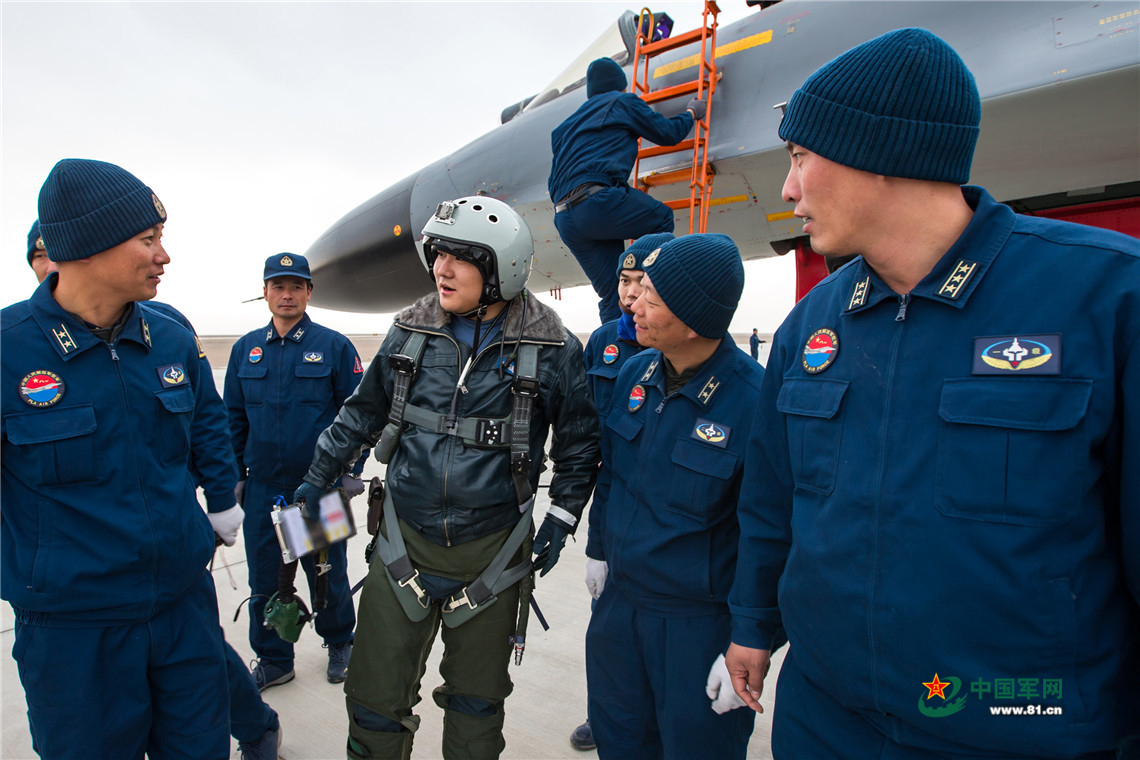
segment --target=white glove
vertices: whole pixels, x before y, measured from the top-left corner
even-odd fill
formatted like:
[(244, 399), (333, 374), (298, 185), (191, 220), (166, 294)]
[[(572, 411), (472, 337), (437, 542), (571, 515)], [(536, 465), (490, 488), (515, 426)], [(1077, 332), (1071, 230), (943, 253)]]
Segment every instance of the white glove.
[(745, 706), (745, 702), (736, 694), (725, 661), (725, 657), (721, 653), (714, 662), (709, 672), (706, 688), (706, 694), (712, 700), (711, 707), (718, 714), (724, 714), (732, 710)]
[(341, 487), (343, 488), (348, 499), (351, 499), (363, 493), (365, 489), (365, 485), (360, 477), (351, 473), (347, 473), (342, 476), (341, 483)]
[(586, 571), (585, 582), (589, 592), (594, 599), (598, 599), (602, 594), (608, 575), (608, 565), (606, 561), (586, 557)]
[(223, 512), (207, 513), (207, 516), (214, 531), (222, 540), (226, 546), (233, 546), (236, 541), (237, 535), (242, 526), (244, 515), (243, 509), (236, 504)]

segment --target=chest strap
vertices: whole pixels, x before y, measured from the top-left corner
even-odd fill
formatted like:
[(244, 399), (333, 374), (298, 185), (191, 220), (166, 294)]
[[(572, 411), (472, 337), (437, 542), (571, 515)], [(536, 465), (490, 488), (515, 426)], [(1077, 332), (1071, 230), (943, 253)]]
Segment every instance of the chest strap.
[(382, 432), (380, 440), (375, 449), (375, 459), (387, 465), (397, 445), (404, 418), (410, 386), (418, 370), (428, 335), (418, 332), (411, 332), (401, 348), (401, 353), (390, 355), (388, 361), (394, 373), (393, 393), (390, 404), (389, 419)]
[[(533, 503), (532, 499), (520, 506), (521, 518), (491, 562), (478, 578), (450, 596), (442, 604), (442, 618), (447, 627), (457, 627), (484, 609), (496, 600), (498, 594), (516, 584), (534, 570), (529, 557), (513, 567), (506, 566), (531, 534)], [(383, 526), (376, 536), (376, 554), (385, 565), (385, 574), (403, 610), (411, 621), (419, 622), (428, 616), (433, 601), (420, 583), (419, 572), (410, 561), (395, 512), (390, 490), (385, 493)]]

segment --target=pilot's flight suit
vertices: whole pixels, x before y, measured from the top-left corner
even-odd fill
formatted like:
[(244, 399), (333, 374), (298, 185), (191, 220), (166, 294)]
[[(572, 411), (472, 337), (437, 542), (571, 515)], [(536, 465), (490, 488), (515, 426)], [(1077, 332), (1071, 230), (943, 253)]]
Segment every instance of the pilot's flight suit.
[[(831, 276), (799, 302), (774, 338), (746, 467), (751, 473), (740, 501), (741, 549), (732, 596), (734, 642), (764, 650), (781, 615), (792, 644), (780, 675), (772, 741), (775, 757), (993, 757), (1069, 758), (1107, 750), (1140, 725), (1140, 242), (1100, 229), (1016, 215), (978, 187), (964, 187), (965, 199), (976, 210), (966, 230), (928, 275), (905, 297), (892, 292), (861, 257)], [(991, 713), (1004, 706), (1023, 710), (1021, 717)]]
[(25, 688), (34, 745), (44, 758), (120, 758), (178, 749), (188, 757), (220, 759), (229, 757), (229, 719), (223, 644), (212, 577), (205, 569), (214, 548), (213, 529), (198, 503), (189, 469), (191, 457), (203, 475), (208, 510), (219, 513), (233, 507), (233, 460), (223, 426), (202, 411), (218, 400), (212, 377), (202, 376), (198, 347), (188, 330), (133, 303), (116, 340), (108, 345), (57, 304), (51, 294), (59, 276), (53, 272), (28, 300), (2, 310), (2, 511), (0, 517), (1, 596), (12, 604), (17, 622), (13, 652)]
[(619, 334), (619, 324), (624, 321), (632, 327), (632, 315), (624, 315), (603, 325), (593, 332), (587, 342), (585, 350), (585, 359), (588, 383), (594, 403), (603, 422), (611, 403), (614, 384), (621, 367), (631, 358), (646, 349), (634, 340), (623, 339)]
[[(281, 552), (271, 520), (271, 510), (279, 495), (287, 505), (307, 471), (315, 442), (356, 387), (364, 371), (352, 343), (340, 333), (314, 323), (307, 314), (282, 338), (272, 324), (244, 335), (232, 348), (225, 381), (224, 398), (228, 412), (231, 436), (241, 478), (246, 479), (244, 495), (245, 522), (243, 526), (251, 592), (249, 629), (251, 645), (259, 658), (291, 671), (294, 646), (263, 625), (263, 612), (268, 597), (277, 591)], [(315, 619), (316, 631), (328, 645), (352, 641), (355, 616), (347, 574), (346, 542), (329, 547), (327, 606)], [(312, 590), (315, 557), (309, 555), (300, 560)], [(360, 474), (365, 460), (362, 456), (353, 466), (352, 473)]]
[(743, 758), (753, 726), (753, 711), (741, 708), (718, 716), (704, 693), (709, 668), (729, 644), (728, 594), (736, 564), (737, 536), (736, 503), (744, 476), (743, 455), (750, 434), (751, 410), (758, 398), (763, 369), (735, 346), (727, 333), (715, 351), (680, 390), (666, 397), (664, 360), (659, 350), (646, 350), (631, 359), (619, 373), (602, 434), (602, 467), (590, 513), (588, 556), (609, 563), (609, 577), (591, 618), (587, 634), (587, 670), (591, 725), (601, 758)]

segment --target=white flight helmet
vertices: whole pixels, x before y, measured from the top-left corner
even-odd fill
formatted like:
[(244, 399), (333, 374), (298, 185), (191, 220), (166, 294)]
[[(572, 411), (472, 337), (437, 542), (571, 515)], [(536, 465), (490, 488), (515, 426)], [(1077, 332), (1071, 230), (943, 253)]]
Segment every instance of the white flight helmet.
[(422, 263), (433, 277), (432, 266), (438, 251), (445, 251), (457, 258), (474, 263), (482, 271), (484, 285), (479, 304), (490, 305), (500, 301), (509, 301), (522, 292), (529, 276), (533, 254), (533, 243), (530, 231), (524, 220), (507, 203), (490, 197), (476, 196), (441, 202), (422, 230), (422, 237), (417, 243)]

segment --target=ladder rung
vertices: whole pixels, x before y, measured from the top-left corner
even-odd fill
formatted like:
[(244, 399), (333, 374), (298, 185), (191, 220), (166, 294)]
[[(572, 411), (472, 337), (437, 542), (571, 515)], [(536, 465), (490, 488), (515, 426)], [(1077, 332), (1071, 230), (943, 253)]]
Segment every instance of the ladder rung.
[(699, 80), (693, 80), (693, 81), (680, 84), (647, 93), (640, 96), (647, 103), (653, 103), (678, 97), (688, 94), (696, 93), (698, 89)]
[(673, 146), (656, 146), (639, 150), (637, 156), (640, 159), (649, 158), (692, 149), (694, 144), (694, 139), (690, 138), (679, 143)]
[(649, 175), (638, 180), (640, 184), (650, 187), (672, 184), (691, 181), (692, 173), (691, 166), (680, 169)]
[[(690, 200), (686, 198), (682, 198), (680, 199), (664, 201), (662, 202), (671, 209), (676, 210), (682, 210), (690, 208)], [(699, 195), (694, 201), (693, 205), (698, 206), (702, 206), (702, 200)]]
[(648, 57), (652, 57), (677, 48), (700, 40), (702, 36), (703, 28), (699, 27), (694, 30), (653, 43), (643, 44), (640, 49), (643, 56)]

